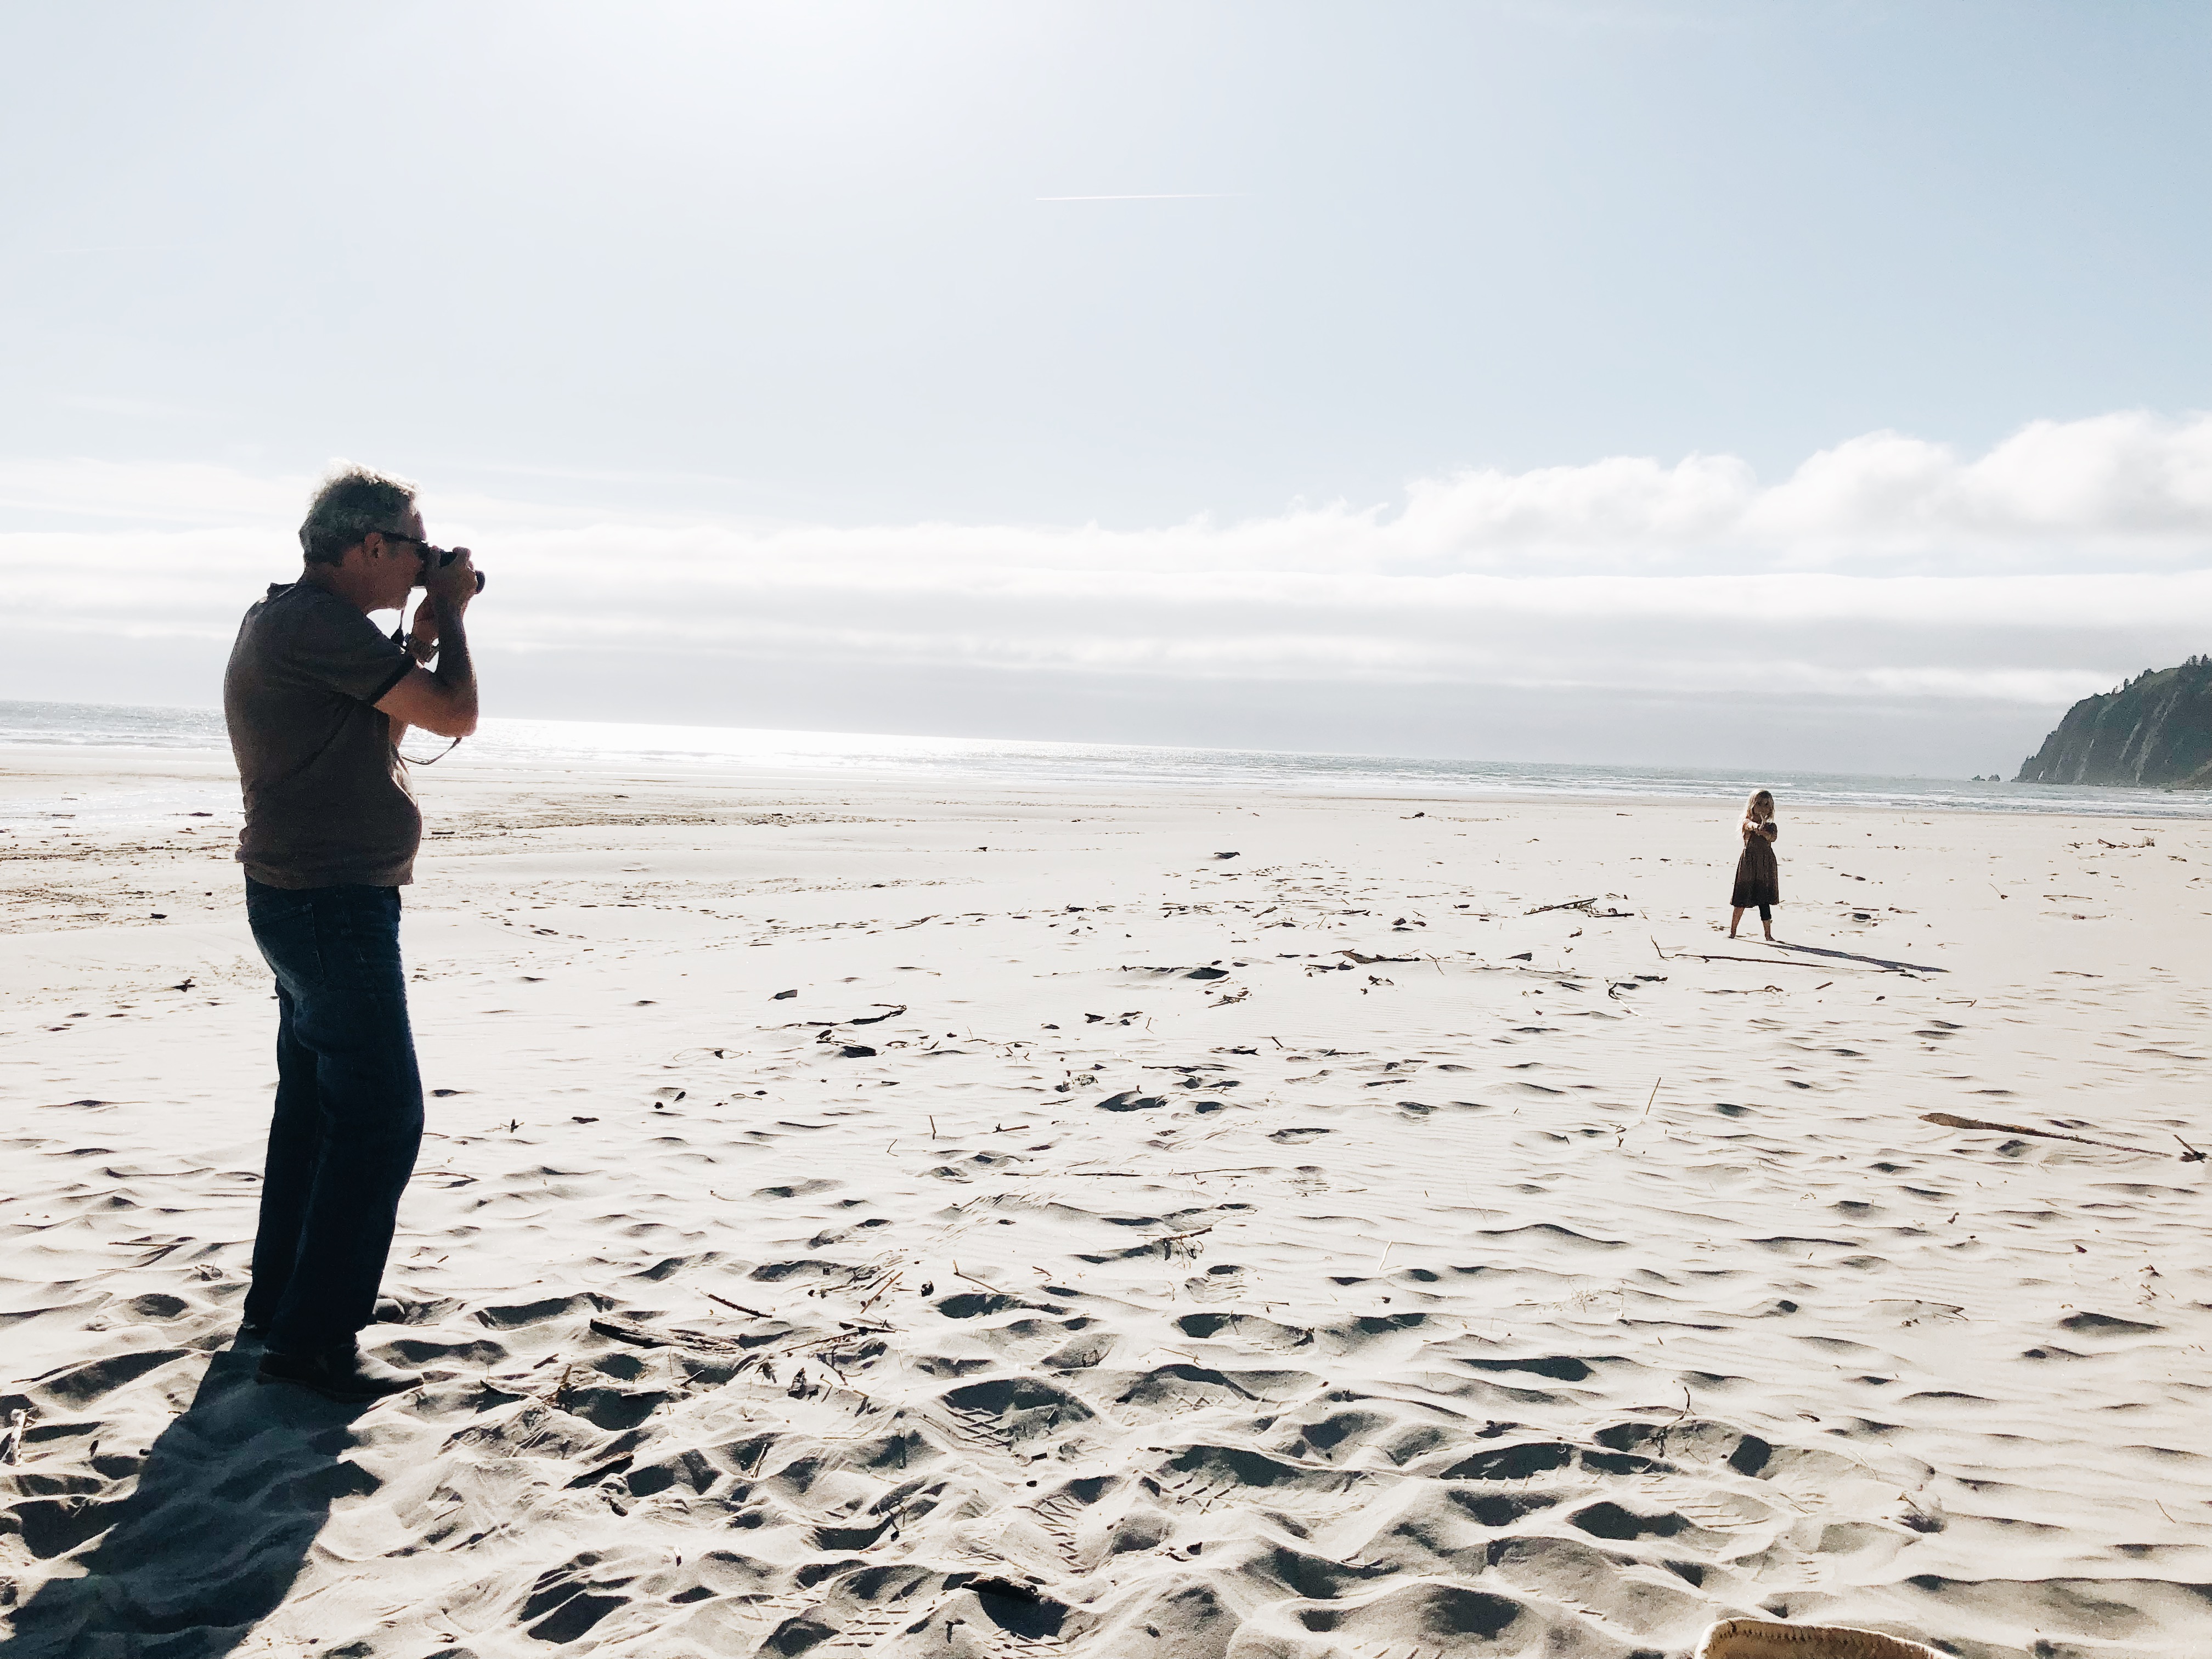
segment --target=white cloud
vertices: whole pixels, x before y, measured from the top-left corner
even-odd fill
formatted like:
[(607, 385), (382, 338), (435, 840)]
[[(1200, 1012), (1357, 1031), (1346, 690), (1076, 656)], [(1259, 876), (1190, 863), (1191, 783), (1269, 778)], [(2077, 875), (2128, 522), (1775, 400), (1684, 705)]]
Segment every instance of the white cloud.
[(1963, 462), (1948, 448), (1885, 433), (1863, 437), (1814, 457), (1747, 513), (1747, 527), (1805, 556), (1916, 556), (2027, 563), (2067, 557), (2192, 562), (2203, 560), (2212, 526), (2212, 416), (2177, 423), (2136, 412), (2070, 422), (2035, 422), (1974, 462)]
[(228, 468), (197, 464), (125, 463), (82, 459), (0, 459), (0, 510), (18, 517), (33, 515), (95, 524), (120, 521), (162, 526), (266, 526), (299, 519), (309, 484), (307, 479), (257, 477)]
[[(2120, 675), (2204, 647), (2212, 605), (2212, 419), (2120, 415), (2029, 426), (1978, 459), (1896, 434), (1872, 434), (1821, 453), (1771, 486), (1735, 458), (1618, 459), (1514, 474), (1481, 471), (1413, 484), (1398, 509), (1334, 506), (1224, 526), (1200, 520), (1150, 530), (927, 524), (891, 526), (585, 522), (577, 512), (486, 495), (428, 497), (434, 532), (476, 545), (494, 583), (477, 617), (485, 650), (863, 664), (909, 671), (922, 709), (933, 673), (983, 670), (1029, 678), (1048, 699), (1053, 676), (1211, 684), (1331, 681), (1346, 688), (1427, 685), (1746, 698), (1979, 700), (2020, 705), (2023, 727)], [(226, 640), (258, 584), (287, 576), (306, 478), (264, 479), (212, 467), (0, 462), (0, 502), (63, 526), (0, 534), (0, 562), (22, 628), (97, 639)]]

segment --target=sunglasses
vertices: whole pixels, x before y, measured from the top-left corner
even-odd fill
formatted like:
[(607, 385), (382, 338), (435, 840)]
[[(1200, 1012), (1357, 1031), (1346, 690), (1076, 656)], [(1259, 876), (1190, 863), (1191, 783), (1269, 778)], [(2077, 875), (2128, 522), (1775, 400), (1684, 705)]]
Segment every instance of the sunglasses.
[[(388, 542), (405, 543), (419, 550), (418, 554), (426, 572), (433, 567), (441, 568), (451, 564), (457, 556), (457, 550), (440, 548), (420, 538), (393, 532), (377, 532)], [(476, 587), (478, 592), (483, 592), (486, 580), (484, 573), (477, 572)]]

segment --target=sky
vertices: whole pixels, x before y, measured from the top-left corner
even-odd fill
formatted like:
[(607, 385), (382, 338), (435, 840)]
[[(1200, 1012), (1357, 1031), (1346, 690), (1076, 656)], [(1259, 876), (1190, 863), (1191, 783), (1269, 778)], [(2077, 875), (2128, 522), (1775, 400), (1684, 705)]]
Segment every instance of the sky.
[(2212, 130), (2212, 9), (2167, 3), (1205, 3), (232, 4), (217, 3), (0, 8), (0, 573), (17, 599), (0, 696), (211, 704), (236, 617), (263, 585), (295, 574), (294, 530), (318, 474), (343, 458), (418, 480), (433, 534), (471, 544), (492, 581), (471, 623), (494, 714), (1584, 762), (2009, 775), (2074, 699), (2212, 645), (2212, 227), (2202, 208)]

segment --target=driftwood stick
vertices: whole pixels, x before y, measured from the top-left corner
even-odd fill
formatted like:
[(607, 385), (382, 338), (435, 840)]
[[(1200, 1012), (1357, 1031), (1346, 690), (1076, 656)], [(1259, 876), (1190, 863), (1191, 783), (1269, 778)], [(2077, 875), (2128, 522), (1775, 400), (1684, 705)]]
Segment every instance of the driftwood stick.
[[(1692, 959), (1710, 962), (1717, 961), (1741, 962), (1766, 966), (1790, 966), (1831, 971), (1832, 965), (1826, 963), (1799, 962), (1780, 957), (1751, 957), (1735, 955), (1707, 954), (1679, 951), (1669, 957), (1662, 957), (1668, 960)], [(1873, 971), (1906, 973), (1911, 971), (1905, 969), (1877, 968)]]
[(708, 1299), (726, 1307), (756, 1318), (769, 1319), (775, 1316), (731, 1300), (711, 1291), (702, 1291)]
[[(1820, 968), (1827, 966), (1827, 963), (1810, 963), (1796, 961), (1787, 957), (1750, 957), (1730, 954), (1711, 954), (1677, 951), (1671, 954), (1660, 946), (1655, 937), (1650, 939), (1656, 956), (1662, 961), (1685, 959), (1744, 962), (1757, 964)], [(1921, 971), (1944, 971), (1940, 969), (1923, 970), (1902, 966), (1870, 964), (1876, 971), (1904, 973), (1912, 977)]]
[(653, 1347), (677, 1346), (678, 1340), (671, 1335), (651, 1331), (630, 1322), (604, 1317), (593, 1317), (588, 1321), (589, 1328), (597, 1333), (636, 1346)]
[(592, 1318), (587, 1322), (592, 1331), (639, 1347), (685, 1349), (710, 1353), (733, 1353), (739, 1346), (730, 1339), (698, 1332), (679, 1329), (659, 1332), (630, 1321), (603, 1316)]
[(836, 1021), (805, 1020), (788, 1023), (776, 1029), (814, 1029), (828, 1031), (841, 1026), (859, 1026), (884, 1022), (906, 1013), (906, 1006), (872, 1005), (888, 1009), (886, 1012), (866, 1017), (859, 1017)]
[(1212, 1166), (1197, 1170), (1153, 1171), (1105, 1171), (1077, 1170), (1036, 1171), (1000, 1171), (1007, 1178), (1053, 1180), (1063, 1178), (1117, 1178), (1176, 1179), (1218, 1173), (1267, 1173), (1278, 1169), (1279, 1165), (1262, 1166)]
[(1173, 1247), (1177, 1243), (1211, 1232), (1213, 1225), (1210, 1224), (1160, 1237), (1146, 1243), (1160, 1243), (1164, 1248), (1164, 1255), (1171, 1255)]
[(1020, 1179), (1100, 1178), (1140, 1178), (1140, 1172), (1128, 1171), (1062, 1170), (1031, 1171), (1018, 1171), (1010, 1170), (998, 1172), (1007, 1178)]
[(1188, 1176), (1218, 1173), (1265, 1173), (1278, 1166), (1210, 1166), (1195, 1170), (1169, 1171), (1164, 1173), (1173, 1176)]
[(1948, 1113), (1938, 1112), (1922, 1115), (1924, 1121), (1952, 1127), (2005, 1133), (2060, 1139), (2130, 1152), (2139, 1156), (2163, 1157), (2167, 1155), (2127, 1145), (2101, 1140), (2053, 1130), (2009, 1123), (1970, 1118)]
[(1578, 908), (1597, 903), (1597, 899), (1594, 896), (1539, 906), (1523, 912), (1523, 915), (1531, 915), (1564, 908)]

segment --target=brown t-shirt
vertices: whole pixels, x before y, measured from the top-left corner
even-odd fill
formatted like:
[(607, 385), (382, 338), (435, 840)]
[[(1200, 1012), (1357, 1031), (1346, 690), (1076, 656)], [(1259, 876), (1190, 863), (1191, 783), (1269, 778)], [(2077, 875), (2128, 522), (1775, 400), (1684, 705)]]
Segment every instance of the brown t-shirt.
[(410, 884), (422, 822), (396, 753), (388, 716), (373, 707), (413, 665), (411, 658), (353, 605), (314, 584), (276, 584), (246, 614), (224, 676), (224, 710), (243, 791), (245, 818), (237, 856), (252, 879), (282, 889), (304, 889), (343, 884), (397, 886)]

